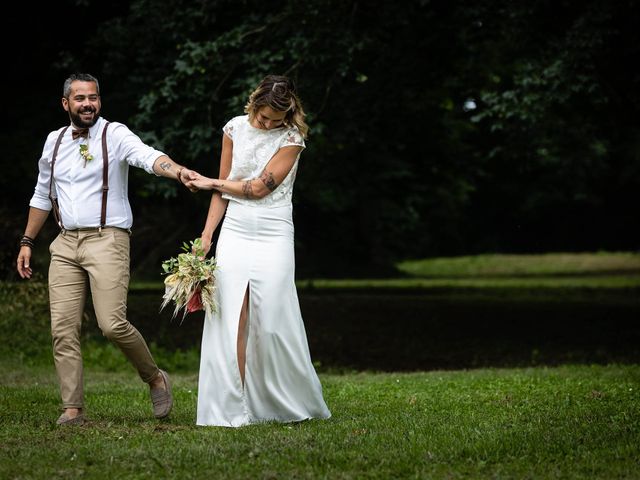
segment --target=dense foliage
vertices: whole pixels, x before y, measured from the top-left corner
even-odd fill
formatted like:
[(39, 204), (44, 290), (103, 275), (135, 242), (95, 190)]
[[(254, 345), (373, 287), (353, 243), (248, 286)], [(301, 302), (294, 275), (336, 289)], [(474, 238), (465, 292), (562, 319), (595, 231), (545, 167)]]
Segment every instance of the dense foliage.
[[(71, 70), (92, 70), (102, 81), (106, 118), (123, 121), (179, 161), (211, 175), (217, 171), (221, 128), (229, 117), (241, 114), (250, 89), (267, 73), (285, 73), (296, 79), (312, 130), (299, 172), (295, 200), (300, 275), (385, 274), (392, 261), (408, 258), (487, 252), (528, 252), (557, 250), (638, 249), (640, 232), (634, 209), (640, 202), (639, 92), (637, 19), (640, 7), (635, 2), (573, 1), (389, 1), (236, 1), (134, 0), (101, 20), (82, 45), (75, 43), (58, 64), (61, 79)], [(132, 177), (137, 229), (134, 245), (146, 253), (135, 268), (155, 274), (159, 263), (179, 242), (199, 234), (206, 212), (209, 195), (176, 191), (176, 186), (136, 171)], [(90, 13), (93, 2), (81, 2)]]

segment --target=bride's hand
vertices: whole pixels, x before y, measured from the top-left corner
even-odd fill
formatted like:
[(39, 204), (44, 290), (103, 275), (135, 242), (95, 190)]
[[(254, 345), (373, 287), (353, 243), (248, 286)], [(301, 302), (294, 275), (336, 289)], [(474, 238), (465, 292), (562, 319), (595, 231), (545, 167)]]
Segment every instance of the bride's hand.
[(189, 182), (189, 185), (201, 190), (211, 190), (215, 188), (217, 180), (207, 177), (199, 175), (197, 177)]
[(202, 247), (204, 254), (205, 258), (208, 253), (210, 249), (212, 244), (212, 240), (208, 237), (202, 236), (201, 239), (202, 243)]

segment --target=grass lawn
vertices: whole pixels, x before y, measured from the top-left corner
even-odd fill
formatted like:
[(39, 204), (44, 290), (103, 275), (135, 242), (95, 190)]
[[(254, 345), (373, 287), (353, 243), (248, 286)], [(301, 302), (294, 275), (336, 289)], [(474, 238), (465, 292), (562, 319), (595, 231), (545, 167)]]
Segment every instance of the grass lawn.
[(266, 424), (234, 429), (195, 426), (197, 374), (173, 374), (175, 409), (168, 421), (155, 421), (151, 416), (148, 392), (129, 369), (112, 372), (90, 367), (85, 374), (85, 390), (89, 423), (82, 427), (54, 427), (59, 398), (52, 366), (28, 367), (5, 360), (0, 366), (0, 478), (42, 479), (101, 478), (244, 478), (249, 479), (306, 478), (346, 479), (351, 478), (446, 478), (455, 479), (536, 478), (632, 479), (640, 476), (640, 365), (538, 367), (523, 369), (490, 369), (409, 373), (375, 373), (321, 374), (325, 397), (334, 417), (291, 425)]
[[(302, 291), (361, 290), (419, 291), (424, 292), (436, 291), (499, 292), (518, 295), (540, 291), (561, 291), (566, 292), (604, 290), (640, 290), (640, 253), (628, 252), (598, 252), (594, 253), (556, 253), (523, 255), (489, 254), (470, 256), (430, 258), (404, 261), (397, 264), (398, 276), (394, 278), (352, 279), (325, 279), (321, 278), (299, 279), (296, 286)], [(130, 288), (132, 292), (157, 291), (164, 290), (161, 277), (154, 281), (132, 281)]]
[(492, 277), (574, 276), (618, 274), (636, 275), (640, 274), (640, 253), (630, 252), (607, 252), (561, 253), (531, 254), (489, 254), (470, 256), (432, 258), (406, 261), (400, 262), (397, 266), (400, 271), (414, 277), (435, 278)]
[(0, 283), (0, 468), (0, 479), (148, 479), (166, 478), (189, 479), (387, 479), (404, 478), (469, 479), (640, 479), (640, 337), (637, 320), (640, 312), (640, 254), (603, 252), (598, 254), (500, 255), (417, 260), (398, 265), (403, 277), (387, 279), (300, 280), (301, 302), (314, 361), (318, 361), (320, 376), (332, 419), (288, 425), (264, 424), (235, 429), (196, 426), (198, 343), (202, 319), (195, 315), (181, 326), (157, 312), (162, 293), (162, 280), (148, 284), (132, 282), (128, 312), (148, 341), (157, 360), (173, 376), (175, 404), (171, 417), (165, 421), (153, 420), (148, 391), (125, 361), (122, 354), (102, 339), (88, 308), (83, 326), (86, 411), (90, 421), (83, 427), (59, 428), (53, 424), (59, 413), (58, 385), (51, 360), (47, 287), (43, 282)]

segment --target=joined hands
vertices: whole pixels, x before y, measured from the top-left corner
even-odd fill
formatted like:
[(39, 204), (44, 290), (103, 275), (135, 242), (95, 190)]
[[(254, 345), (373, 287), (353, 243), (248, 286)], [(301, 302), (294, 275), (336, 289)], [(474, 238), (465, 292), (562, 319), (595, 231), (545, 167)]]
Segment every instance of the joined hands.
[[(188, 180), (184, 182), (185, 186), (194, 192), (200, 190), (211, 190), (220, 188), (222, 184), (220, 180), (207, 177), (202, 175), (197, 172), (190, 170)], [(181, 176), (186, 179), (188, 177), (184, 174)]]
[(189, 169), (185, 167), (181, 169), (178, 173), (178, 181), (181, 183), (192, 192), (196, 192), (200, 189), (193, 185), (192, 184), (193, 180), (201, 176), (200, 174), (194, 170)]

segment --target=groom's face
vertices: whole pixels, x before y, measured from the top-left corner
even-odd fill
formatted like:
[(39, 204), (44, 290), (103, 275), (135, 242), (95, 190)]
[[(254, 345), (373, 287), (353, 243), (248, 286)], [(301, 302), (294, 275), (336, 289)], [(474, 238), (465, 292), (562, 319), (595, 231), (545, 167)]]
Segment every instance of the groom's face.
[(71, 85), (71, 92), (69, 97), (62, 97), (62, 103), (63, 107), (68, 113), (73, 124), (77, 127), (81, 128), (93, 126), (98, 120), (101, 108), (101, 103), (100, 96), (97, 90), (97, 86), (95, 82), (79, 81), (74, 81)]

